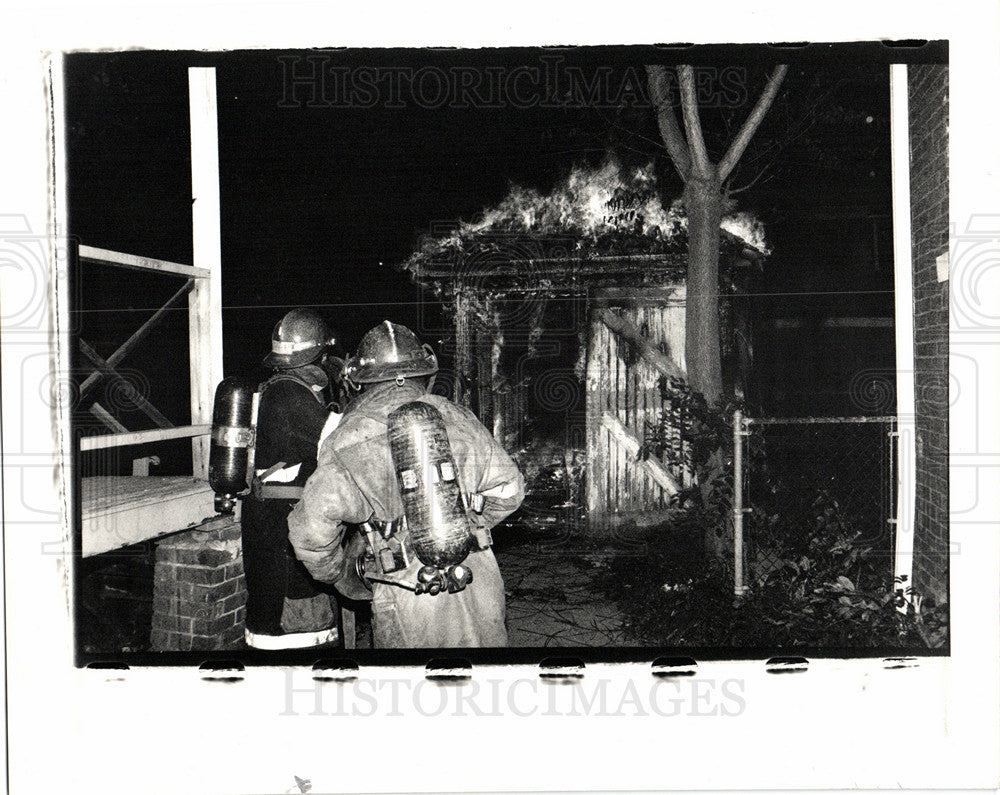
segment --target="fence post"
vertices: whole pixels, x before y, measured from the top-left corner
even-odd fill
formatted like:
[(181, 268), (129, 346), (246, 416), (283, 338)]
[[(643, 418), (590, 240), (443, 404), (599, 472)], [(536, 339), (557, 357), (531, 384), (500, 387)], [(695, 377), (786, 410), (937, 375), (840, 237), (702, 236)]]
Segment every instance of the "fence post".
[(733, 417), (733, 432), (734, 448), (733, 465), (734, 469), (733, 490), (734, 553), (734, 593), (736, 597), (742, 597), (746, 592), (747, 588), (744, 582), (743, 540), (743, 452), (744, 422), (741, 410), (735, 410)]

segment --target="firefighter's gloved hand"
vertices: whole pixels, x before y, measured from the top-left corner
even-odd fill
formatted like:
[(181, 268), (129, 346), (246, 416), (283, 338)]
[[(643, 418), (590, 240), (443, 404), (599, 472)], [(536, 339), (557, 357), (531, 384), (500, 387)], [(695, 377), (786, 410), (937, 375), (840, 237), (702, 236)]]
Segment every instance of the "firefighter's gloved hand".
[(337, 591), (349, 599), (357, 601), (370, 601), (373, 597), (372, 590), (358, 572), (358, 560), (366, 553), (367, 545), (363, 534), (354, 530), (350, 535), (344, 549), (343, 564), (338, 576), (333, 580), (333, 584)]

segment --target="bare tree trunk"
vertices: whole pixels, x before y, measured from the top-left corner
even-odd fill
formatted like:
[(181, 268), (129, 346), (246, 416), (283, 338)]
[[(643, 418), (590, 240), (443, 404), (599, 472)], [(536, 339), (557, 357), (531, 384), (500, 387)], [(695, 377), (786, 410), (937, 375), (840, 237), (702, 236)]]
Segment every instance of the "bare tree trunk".
[(690, 178), (685, 188), (684, 201), (688, 218), (689, 260), (685, 322), (685, 357), (689, 384), (695, 390), (702, 393), (709, 405), (717, 406), (722, 400), (722, 383), (719, 320), (719, 253), (723, 198), (719, 183), (713, 176), (706, 178)]
[(649, 65), (647, 69), (650, 93), (657, 115), (657, 122), (666, 150), (685, 185), (683, 199), (688, 217), (689, 255), (688, 260), (685, 361), (689, 386), (704, 396), (709, 405), (719, 407), (722, 402), (722, 384), (719, 321), (719, 290), (718, 286), (720, 233), (725, 184), (772, 103), (787, 72), (785, 64), (775, 67), (758, 101), (717, 166), (710, 161), (700, 122), (694, 71), (690, 65), (679, 65), (676, 70), (680, 91), (683, 133), (671, 103), (667, 69), (661, 65)]

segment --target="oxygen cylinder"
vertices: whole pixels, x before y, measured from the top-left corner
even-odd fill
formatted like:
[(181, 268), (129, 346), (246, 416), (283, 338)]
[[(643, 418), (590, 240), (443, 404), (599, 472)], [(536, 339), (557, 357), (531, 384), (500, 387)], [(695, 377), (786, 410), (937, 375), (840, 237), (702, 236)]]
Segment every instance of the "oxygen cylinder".
[(464, 505), (459, 475), (451, 450), (443, 418), (436, 408), (426, 402), (414, 401), (401, 406), (388, 416), (388, 437), (391, 456), (403, 505), (411, 545), (418, 559), (424, 564), (442, 569), (463, 562), (473, 547), (472, 529)]
[(209, 483), (215, 493), (215, 510), (220, 513), (232, 513), (236, 503), (236, 495), (247, 488), (249, 449), (254, 445), (254, 433), (251, 423), (254, 388), (244, 379), (237, 377), (228, 377), (223, 380), (216, 389), (214, 401), (209, 464)]

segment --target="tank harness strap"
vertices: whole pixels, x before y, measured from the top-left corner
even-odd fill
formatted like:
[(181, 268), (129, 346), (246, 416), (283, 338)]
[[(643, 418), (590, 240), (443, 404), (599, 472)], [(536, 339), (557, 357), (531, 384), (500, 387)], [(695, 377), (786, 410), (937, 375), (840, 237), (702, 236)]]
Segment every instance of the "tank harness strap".
[[(407, 530), (405, 516), (386, 522), (371, 518), (364, 528), (367, 541), (365, 555), (365, 567), (366, 571), (381, 575), (391, 574), (405, 569), (418, 559), (412, 547)], [(483, 551), (493, 545), (490, 530), (473, 521), (474, 551)]]
[(278, 482), (272, 483), (267, 480), (270, 476), (286, 467), (285, 462), (279, 462), (254, 477), (251, 486), (253, 495), (259, 500), (279, 499), (281, 500), (300, 499), (303, 492), (303, 487), (290, 485)]
[[(387, 539), (383, 537), (382, 532), (374, 527), (372, 522), (366, 522), (361, 526), (367, 540), (365, 553), (358, 558), (356, 564), (357, 573), (371, 588), (372, 583), (380, 583), (404, 589), (418, 594), (456, 593), (463, 590), (473, 579), (472, 571), (466, 565), (458, 564), (442, 570), (425, 565), (417, 572), (416, 581), (403, 580), (399, 573), (408, 566), (410, 561), (418, 560), (412, 550), (406, 537), (392, 535)], [(394, 521), (384, 525), (395, 525)]]
[[(251, 484), (251, 491), (258, 500), (297, 500), (301, 498), (303, 493), (303, 487), (288, 485), (284, 483), (272, 483), (266, 482), (269, 476), (286, 467), (285, 462), (279, 462), (253, 478)], [(290, 373), (284, 372), (279, 372), (262, 383), (259, 389), (258, 403), (269, 386), (282, 381), (290, 381), (301, 385), (307, 389), (320, 405), (325, 406), (322, 396), (307, 382)]]
[(279, 372), (268, 379), (261, 385), (259, 391), (262, 397), (268, 387), (281, 381), (290, 381), (301, 385), (307, 389), (310, 393), (321, 405), (326, 406), (323, 396), (306, 381), (290, 373), (284, 372)]
[(401, 517), (388, 522), (373, 519), (368, 522), (365, 535), (367, 540), (366, 559), (366, 569), (377, 574), (390, 574), (404, 569), (417, 559), (405, 529), (405, 520)]

